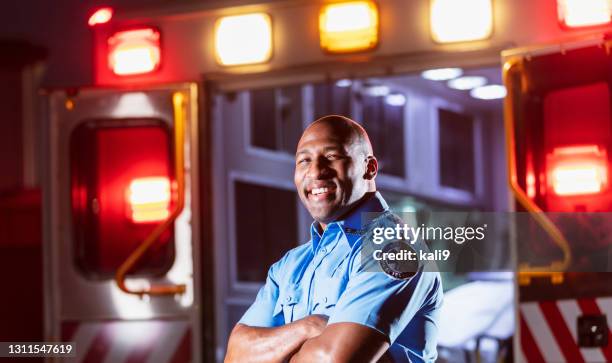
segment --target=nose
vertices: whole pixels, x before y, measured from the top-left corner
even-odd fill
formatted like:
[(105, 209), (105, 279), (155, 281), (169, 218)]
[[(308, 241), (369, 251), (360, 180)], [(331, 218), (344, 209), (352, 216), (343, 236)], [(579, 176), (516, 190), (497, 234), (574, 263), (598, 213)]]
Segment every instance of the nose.
[(310, 164), (307, 173), (308, 178), (314, 180), (321, 179), (325, 179), (329, 177), (331, 173), (331, 170), (329, 166), (329, 161), (324, 157), (318, 157), (313, 160)]

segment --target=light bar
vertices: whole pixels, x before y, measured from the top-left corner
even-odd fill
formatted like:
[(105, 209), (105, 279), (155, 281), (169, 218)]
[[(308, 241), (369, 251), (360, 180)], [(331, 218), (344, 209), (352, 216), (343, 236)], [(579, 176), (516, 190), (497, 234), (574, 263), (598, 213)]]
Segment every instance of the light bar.
[(549, 184), (552, 188), (554, 193), (560, 196), (569, 196), (599, 193), (607, 186), (608, 174), (608, 163), (606, 151), (594, 145), (587, 146), (578, 146), (555, 148), (551, 154), (547, 155), (547, 168), (549, 171)]
[(128, 188), (127, 194), (127, 198), (131, 211), (130, 217), (134, 223), (145, 223), (165, 220), (169, 216), (170, 198), (171, 200), (170, 180), (166, 177), (149, 177), (147, 178), (140, 178), (132, 180)]
[(558, 17), (561, 24), (571, 28), (578, 27), (593, 26), (605, 24), (611, 22), (612, 10), (612, 0), (557, 0)]
[(421, 77), (428, 80), (437, 81), (444, 81), (452, 79), (459, 77), (463, 74), (463, 70), (460, 68), (441, 68), (437, 69), (432, 69), (421, 72)]
[(95, 26), (95, 25), (108, 23), (112, 18), (113, 14), (113, 9), (109, 7), (104, 7), (97, 10), (89, 17), (88, 21), (88, 25), (91, 26)]
[(109, 56), (108, 60), (110, 69), (117, 75), (122, 76), (149, 73), (159, 68), (161, 56), (160, 45), (160, 33), (156, 30), (152, 28), (145, 28), (141, 29), (117, 32), (108, 39)]
[(379, 25), (378, 12), (376, 5), (370, 1), (351, 1), (353, 2), (335, 3), (326, 5), (321, 9), (319, 17), (319, 25), (320, 45), (323, 50), (333, 53), (344, 53), (349, 52), (362, 51), (374, 48), (378, 43), (378, 29)]
[(254, 13), (252, 14), (230, 16), (224, 17), (218, 20), (215, 26), (215, 50), (218, 63), (224, 66), (228, 66), (254, 64), (266, 62), (271, 58), (273, 46), (272, 35), (272, 28), (270, 16), (265, 13)]
[(505, 86), (492, 84), (493, 85), (488, 85), (475, 88), (470, 91), (470, 95), (474, 98), (484, 100), (491, 100), (504, 98), (507, 93)]
[(491, 35), (493, 28), (493, 16), (491, 0), (431, 0), (430, 18), (431, 32), (434, 41), (441, 43), (446, 43), (479, 40), (487, 38)]
[(448, 87), (453, 89), (460, 90), (468, 90), (485, 85), (487, 82), (487, 78), (480, 76), (465, 76), (450, 80), (447, 84)]

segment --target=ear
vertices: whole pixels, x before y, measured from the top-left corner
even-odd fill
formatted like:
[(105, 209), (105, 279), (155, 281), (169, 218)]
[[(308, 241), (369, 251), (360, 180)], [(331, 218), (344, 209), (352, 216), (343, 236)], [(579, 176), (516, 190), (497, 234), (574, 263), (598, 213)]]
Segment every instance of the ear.
[(377, 174), (378, 170), (378, 164), (377, 159), (373, 156), (369, 155), (366, 159), (366, 168), (365, 172), (364, 177), (367, 180), (374, 180)]

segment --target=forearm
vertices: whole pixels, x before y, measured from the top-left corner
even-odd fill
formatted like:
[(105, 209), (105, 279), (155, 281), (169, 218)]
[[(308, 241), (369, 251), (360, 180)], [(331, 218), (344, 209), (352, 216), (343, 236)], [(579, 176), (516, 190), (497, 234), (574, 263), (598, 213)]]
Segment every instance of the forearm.
[(304, 342), (299, 349), (291, 358), (290, 363), (331, 362), (337, 363), (352, 362), (377, 362), (390, 346), (386, 337), (379, 332), (361, 325), (352, 323), (337, 323), (329, 326), (319, 335), (309, 339)]
[(306, 340), (312, 336), (312, 331), (301, 321), (297, 321), (280, 327), (270, 328), (251, 327), (246, 325), (238, 324), (233, 330), (229, 340), (227, 354), (225, 360), (226, 363), (237, 362), (281, 362), (285, 360), (298, 349)]

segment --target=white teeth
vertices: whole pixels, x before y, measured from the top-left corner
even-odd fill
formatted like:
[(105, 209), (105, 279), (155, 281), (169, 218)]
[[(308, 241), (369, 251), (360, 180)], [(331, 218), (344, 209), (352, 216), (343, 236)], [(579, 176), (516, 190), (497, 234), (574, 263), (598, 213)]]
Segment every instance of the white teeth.
[(324, 187), (320, 188), (316, 188), (312, 189), (312, 194), (315, 195), (316, 195), (328, 192), (328, 188)]

